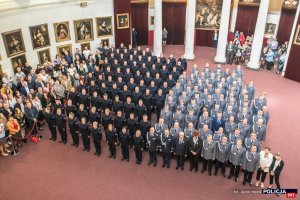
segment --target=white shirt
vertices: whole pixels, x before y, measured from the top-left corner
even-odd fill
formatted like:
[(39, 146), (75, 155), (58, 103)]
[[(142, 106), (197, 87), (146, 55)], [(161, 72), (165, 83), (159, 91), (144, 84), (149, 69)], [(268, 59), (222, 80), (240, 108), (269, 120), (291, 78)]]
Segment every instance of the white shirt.
[(266, 167), (264, 171), (265, 172), (269, 172), (269, 168), (271, 165), (273, 160), (273, 156), (270, 152), (266, 158), (265, 155), (265, 151), (261, 151), (260, 154), (260, 166), (265, 167)]
[(276, 168), (277, 168), (281, 161), (282, 160), (276, 160), (274, 164), (274, 165), (273, 169), (270, 169), (274, 172)]

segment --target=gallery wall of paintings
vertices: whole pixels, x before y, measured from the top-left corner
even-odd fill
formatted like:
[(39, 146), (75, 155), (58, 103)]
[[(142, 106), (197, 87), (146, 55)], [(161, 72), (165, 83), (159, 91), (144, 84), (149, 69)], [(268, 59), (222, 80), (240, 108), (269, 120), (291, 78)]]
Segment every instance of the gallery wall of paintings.
[[(32, 8), (20, 10), (13, 13), (4, 13), (0, 14), (0, 31), (2, 38), (0, 41), (0, 52), (1, 58), (0, 63), (2, 70), (6, 72), (10, 75), (14, 75), (14, 71), (18, 66), (22, 66), (24, 62), (29, 62), (34, 69), (37, 64), (46, 61), (53, 61), (57, 53), (61, 54), (63, 50), (68, 50), (72, 55), (76, 48), (83, 48), (88, 47), (95, 51), (101, 41), (108, 44), (114, 44), (114, 21), (113, 2), (110, 0), (92, 1), (87, 8), (82, 8), (76, 4), (71, 3), (63, 6), (59, 5), (46, 8)], [(98, 11), (101, 7), (101, 12)], [(122, 25), (123, 27), (127, 24)]]

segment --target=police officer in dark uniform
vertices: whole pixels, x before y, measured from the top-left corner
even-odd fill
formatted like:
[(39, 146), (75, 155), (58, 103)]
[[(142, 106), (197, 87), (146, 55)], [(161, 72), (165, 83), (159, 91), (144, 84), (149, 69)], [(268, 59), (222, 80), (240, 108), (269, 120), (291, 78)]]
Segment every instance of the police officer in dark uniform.
[(101, 148), (102, 134), (101, 130), (98, 126), (98, 124), (95, 120), (92, 124), (91, 133), (93, 140), (94, 145), (95, 147), (95, 151), (94, 155), (100, 156), (101, 154)]
[(71, 99), (68, 99), (67, 102), (67, 104), (65, 108), (66, 112), (66, 114), (68, 117), (71, 112), (76, 115), (77, 109), (77, 108), (73, 103)]
[(157, 163), (157, 148), (159, 140), (156, 134), (155, 135), (155, 131), (154, 127), (151, 127), (148, 133), (147, 134), (147, 144), (149, 152), (149, 160), (148, 165), (152, 165), (150, 164), (154, 163), (154, 167), (156, 167)]
[(134, 149), (136, 157), (136, 164), (141, 164), (142, 160), (142, 151), (144, 144), (144, 140), (142, 136), (141, 135), (141, 131), (139, 130), (138, 129), (133, 137), (133, 141)]
[(124, 108), (123, 101), (120, 101), (119, 95), (116, 95), (112, 104), (112, 108), (114, 113), (116, 114), (118, 110), (124, 111), (123, 110)]
[(114, 128), (113, 127), (112, 123), (110, 123), (109, 125), (108, 123), (108, 128), (106, 130), (106, 138), (108, 142), (109, 148), (110, 153), (109, 158), (111, 158), (115, 159), (116, 157), (116, 148), (117, 138), (117, 134)]
[(77, 117), (80, 122), (83, 117), (88, 118), (88, 114), (89, 114), (87, 110), (84, 108), (84, 104), (81, 104), (80, 103), (79, 108), (77, 112)]
[(44, 113), (45, 119), (48, 125), (49, 130), (50, 130), (51, 136), (52, 137), (48, 139), (55, 141), (57, 137), (57, 133), (56, 126), (55, 116), (54, 114), (50, 112), (50, 107), (46, 107)]
[(108, 108), (106, 108), (102, 117), (102, 125), (105, 131), (108, 127), (108, 125), (113, 123), (113, 117), (110, 112), (110, 109)]
[(81, 118), (81, 123), (79, 125), (79, 131), (81, 135), (84, 148), (83, 147), (83, 151), (85, 151), (89, 152), (90, 150), (90, 140), (91, 130), (90, 125), (86, 122), (86, 118), (84, 117)]
[(147, 111), (148, 118), (151, 119), (151, 112), (153, 105), (153, 97), (151, 93), (150, 95), (150, 90), (147, 88), (145, 92), (146, 93), (142, 95), (143, 102), (146, 107)]
[(172, 136), (171, 136), (168, 128), (164, 129), (164, 134), (161, 134), (160, 137), (160, 144), (162, 153), (163, 163), (162, 167), (165, 167), (170, 168), (170, 163), (171, 153), (173, 146), (173, 140)]
[(61, 100), (60, 99), (56, 99), (54, 104), (53, 105), (53, 113), (56, 114), (57, 113), (57, 109), (60, 108), (61, 109), (61, 113), (64, 113), (64, 107), (61, 103)]
[(57, 127), (58, 127), (58, 130), (61, 136), (61, 140), (58, 142), (61, 143), (66, 144), (67, 142), (66, 124), (66, 117), (62, 112), (61, 108), (57, 108), (55, 119)]
[(119, 143), (120, 141), (120, 133), (122, 129), (126, 124), (126, 119), (124, 115), (122, 115), (122, 111), (120, 109), (118, 112), (117, 110), (117, 114), (114, 118), (113, 123), (114, 121), (114, 126), (116, 130), (118, 137)]
[(100, 112), (101, 110), (101, 100), (99, 96), (98, 95), (97, 91), (94, 91), (90, 101), (92, 107), (96, 107), (97, 112)]
[(131, 112), (129, 118), (127, 118), (127, 126), (129, 131), (130, 137), (130, 147), (134, 146), (133, 145), (133, 137), (136, 131), (138, 126), (139, 126), (138, 121), (135, 117), (135, 115), (132, 111), (132, 114)]
[(120, 141), (122, 153), (122, 157), (121, 161), (127, 160), (125, 161), (129, 162), (129, 147), (130, 139), (130, 135), (126, 127), (124, 126), (119, 134)]
[(90, 96), (86, 93), (86, 89), (84, 88), (83, 88), (80, 95), (79, 96), (78, 101), (78, 105), (83, 104), (85, 109), (88, 110), (89, 110), (90, 104)]
[(164, 107), (165, 97), (162, 93), (162, 90), (160, 89), (158, 89), (158, 94), (155, 95), (155, 108), (157, 120), (157, 122), (160, 117), (160, 114), (163, 107)]
[(134, 107), (135, 107), (133, 103), (131, 102), (131, 98), (129, 95), (126, 99), (126, 103), (124, 103), (124, 113), (126, 118), (128, 118), (130, 114), (130, 113), (134, 111)]
[(79, 135), (78, 131), (79, 131), (78, 119), (76, 118), (75, 117), (74, 113), (70, 112), (68, 116), (69, 116), (68, 120), (68, 124), (72, 138), (73, 141), (72, 146), (78, 147), (79, 143), (79, 138), (78, 133)]
[(139, 123), (139, 129), (141, 132), (141, 134), (144, 140), (144, 147), (146, 150), (147, 152), (147, 144), (146, 146), (147, 140), (147, 134), (149, 131), (151, 126), (151, 122), (148, 120), (148, 116), (145, 114), (144, 113), (143, 118)]
[(135, 107), (135, 112), (138, 118), (138, 120), (142, 120), (142, 116), (145, 114), (147, 114), (147, 109), (145, 105), (143, 104), (143, 100), (141, 99), (139, 99), (138, 103)]
[(99, 125), (101, 118), (101, 117), (100, 113), (96, 111), (96, 107), (93, 106), (91, 109), (90, 113), (89, 114), (89, 121), (92, 125), (93, 122), (97, 122)]

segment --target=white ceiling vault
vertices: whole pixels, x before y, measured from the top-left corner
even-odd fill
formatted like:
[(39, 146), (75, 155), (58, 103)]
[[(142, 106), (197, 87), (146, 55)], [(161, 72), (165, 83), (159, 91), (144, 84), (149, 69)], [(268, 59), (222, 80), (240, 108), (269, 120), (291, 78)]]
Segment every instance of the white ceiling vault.
[(34, 7), (59, 4), (68, 3), (76, 3), (80, 4), (82, 2), (90, 2), (90, 0), (0, 0), (0, 13), (17, 10), (22, 9), (24, 9)]

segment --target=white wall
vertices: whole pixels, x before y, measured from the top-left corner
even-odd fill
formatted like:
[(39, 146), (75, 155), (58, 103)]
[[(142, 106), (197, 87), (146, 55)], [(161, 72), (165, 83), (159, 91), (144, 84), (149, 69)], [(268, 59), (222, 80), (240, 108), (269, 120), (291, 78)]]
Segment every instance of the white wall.
[[(38, 63), (37, 51), (48, 48), (50, 48), (51, 57), (54, 58), (57, 52), (57, 46), (72, 43), (73, 53), (76, 48), (80, 48), (80, 43), (75, 43), (75, 37), (73, 20), (89, 18), (93, 18), (94, 41), (91, 41), (91, 48), (93, 52), (99, 45), (101, 38), (97, 38), (96, 27), (96, 17), (112, 16), (112, 24), (114, 24), (114, 19), (113, 0), (98, 0), (89, 2), (87, 8), (81, 8), (78, 3), (67, 3), (40, 7), (30, 8), (3, 13), (0, 14), (0, 33), (9, 31), (21, 28), (22, 30), (26, 51), (27, 60), (30, 65), (35, 68)], [(32, 44), (29, 31), (29, 26), (39, 25), (39, 24), (47, 23), (50, 37), (51, 46), (39, 49), (33, 50)], [(57, 43), (55, 39), (53, 22), (62, 22), (64, 21), (69, 21), (71, 37), (71, 40), (63, 42)], [(7, 57), (3, 40), (1, 37), (0, 42), (0, 53), (2, 57), (2, 61), (0, 61), (3, 71), (6, 71), (10, 75), (14, 74), (12, 67), (10, 58)], [(115, 43), (114, 36), (110, 36), (110, 44)]]

